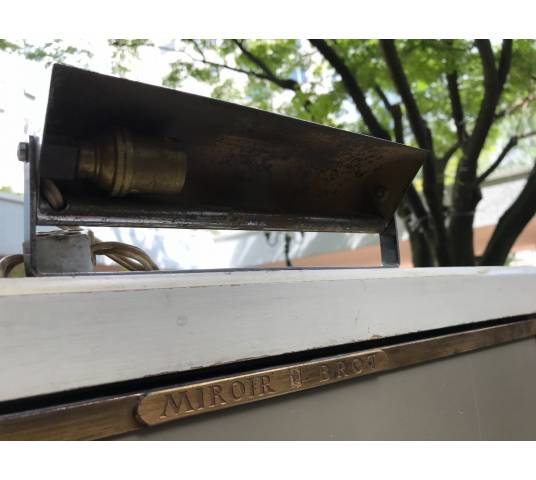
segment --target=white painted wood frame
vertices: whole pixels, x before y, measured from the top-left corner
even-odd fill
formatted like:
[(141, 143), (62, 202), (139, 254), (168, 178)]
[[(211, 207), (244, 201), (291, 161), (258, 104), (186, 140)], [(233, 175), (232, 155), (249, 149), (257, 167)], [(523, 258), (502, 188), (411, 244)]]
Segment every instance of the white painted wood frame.
[(80, 388), (232, 362), (488, 320), (536, 313), (536, 268), (496, 268), (364, 269), (343, 269), (126, 275), (0, 279), (0, 401)]

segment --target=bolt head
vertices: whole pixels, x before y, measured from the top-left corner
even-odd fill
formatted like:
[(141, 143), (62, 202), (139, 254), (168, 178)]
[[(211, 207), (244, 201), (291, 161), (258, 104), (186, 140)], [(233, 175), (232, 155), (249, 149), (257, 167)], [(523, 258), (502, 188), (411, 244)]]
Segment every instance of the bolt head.
[(17, 156), (19, 161), (24, 162), (28, 162), (29, 144), (26, 142), (20, 142), (18, 145), (17, 152)]

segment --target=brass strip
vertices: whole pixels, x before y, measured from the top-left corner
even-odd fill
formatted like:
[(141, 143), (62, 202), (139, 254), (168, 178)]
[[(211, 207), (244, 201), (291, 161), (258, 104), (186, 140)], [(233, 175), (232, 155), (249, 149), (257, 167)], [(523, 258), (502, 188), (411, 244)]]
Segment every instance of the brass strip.
[(67, 440), (104, 438), (153, 425), (267, 399), (358, 377), (396, 369), (530, 337), (536, 335), (536, 319), (521, 321), (389, 346), (382, 348), (341, 355), (215, 379), (118, 397), (98, 399), (27, 412), (0, 416), (0, 440), (31, 439)]
[(150, 426), (213, 411), (275, 397), (319, 386), (383, 371), (389, 367), (388, 357), (383, 350), (370, 350), (354, 354), (347, 354), (316, 361), (305, 362), (284, 367), (268, 369), (240, 375), (186, 385), (150, 393), (141, 398), (137, 410), (137, 419)]
[(113, 436), (139, 429), (140, 425), (135, 419), (134, 414), (140, 395), (136, 394), (115, 398), (97, 399), (93, 401), (76, 403), (15, 414), (0, 416), (0, 440), (91, 440)]

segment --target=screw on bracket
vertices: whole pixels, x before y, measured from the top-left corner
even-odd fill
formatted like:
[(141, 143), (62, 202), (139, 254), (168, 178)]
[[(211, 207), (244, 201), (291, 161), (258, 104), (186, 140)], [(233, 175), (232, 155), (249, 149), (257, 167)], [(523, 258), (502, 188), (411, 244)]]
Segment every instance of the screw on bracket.
[(19, 161), (24, 162), (28, 162), (29, 144), (26, 142), (20, 142), (18, 145), (17, 152), (17, 156)]

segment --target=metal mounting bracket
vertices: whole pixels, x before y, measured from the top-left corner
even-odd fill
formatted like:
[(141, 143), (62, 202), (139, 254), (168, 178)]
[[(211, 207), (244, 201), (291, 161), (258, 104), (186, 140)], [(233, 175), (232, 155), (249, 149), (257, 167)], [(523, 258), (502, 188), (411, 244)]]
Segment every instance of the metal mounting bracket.
[(400, 267), (400, 258), (398, 236), (395, 216), (393, 216), (387, 227), (380, 235), (381, 262), (383, 267)]

